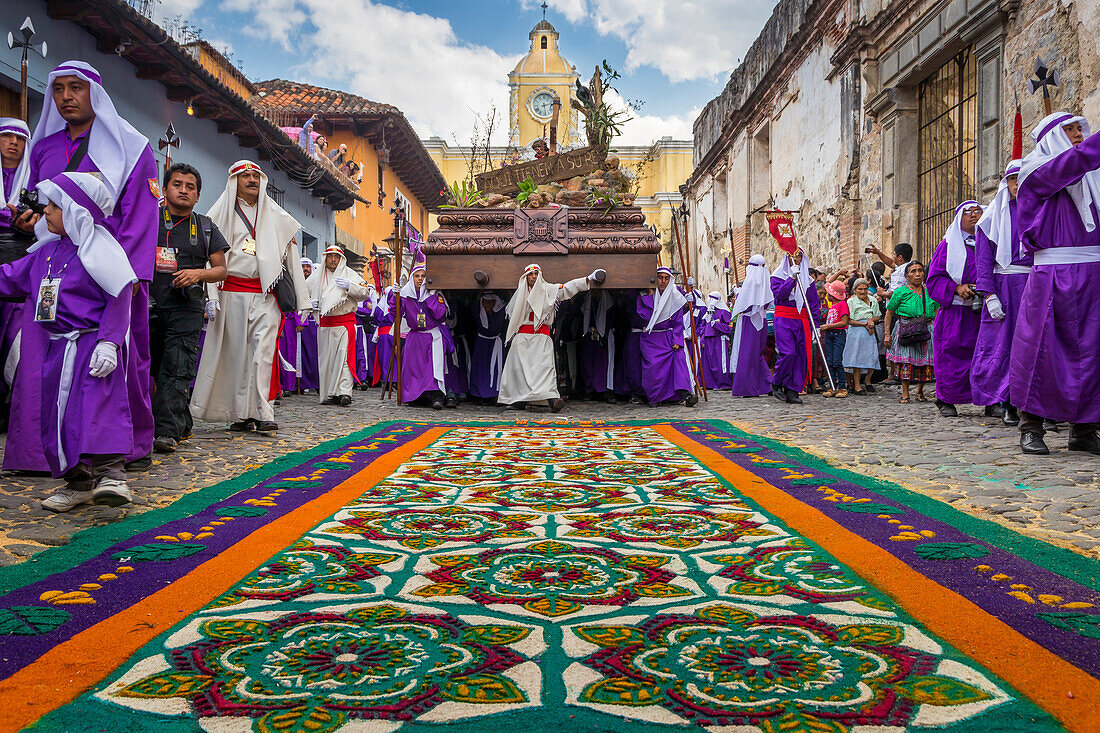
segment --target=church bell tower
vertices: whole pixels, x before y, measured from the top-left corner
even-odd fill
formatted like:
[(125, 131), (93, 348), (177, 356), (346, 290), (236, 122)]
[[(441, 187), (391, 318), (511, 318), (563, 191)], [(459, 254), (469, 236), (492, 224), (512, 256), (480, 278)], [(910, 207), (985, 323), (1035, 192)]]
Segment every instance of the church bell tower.
[(559, 50), (559, 33), (544, 17), (530, 32), (530, 50), (509, 74), (509, 145), (521, 149), (526, 148), (536, 139), (548, 136), (555, 94), (561, 99), (562, 106), (559, 116), (559, 145), (574, 146), (580, 144), (578, 113), (572, 105), (572, 91), (579, 76), (574, 67), (563, 58)]

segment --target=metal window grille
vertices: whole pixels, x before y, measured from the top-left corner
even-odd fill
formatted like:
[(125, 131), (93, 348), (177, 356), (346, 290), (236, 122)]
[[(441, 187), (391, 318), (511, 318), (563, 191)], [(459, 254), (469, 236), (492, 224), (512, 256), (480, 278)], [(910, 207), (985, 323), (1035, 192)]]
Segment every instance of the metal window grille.
[(268, 182), (267, 189), (267, 193), (269, 198), (282, 208), (283, 208), (285, 191), (276, 187), (272, 184)]
[(919, 86), (918, 183), (918, 258), (927, 263), (954, 216), (957, 204), (977, 196), (976, 145), (977, 117), (976, 88), (976, 65), (969, 47), (952, 58)]

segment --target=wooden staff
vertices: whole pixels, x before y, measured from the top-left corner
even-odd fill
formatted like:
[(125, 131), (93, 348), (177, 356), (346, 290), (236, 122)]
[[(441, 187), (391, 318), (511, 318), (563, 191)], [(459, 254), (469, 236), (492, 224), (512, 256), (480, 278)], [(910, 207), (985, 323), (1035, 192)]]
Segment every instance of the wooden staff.
[[(705, 401), (709, 401), (705, 382), (697, 365), (696, 353), (698, 348), (698, 344), (694, 311), (694, 298), (688, 302), (691, 333), (691, 348), (689, 352), (689, 362), (695, 377), (697, 395), (701, 393)], [(688, 276), (686, 269), (686, 260), (677, 222), (674, 216), (672, 224), (682, 269), (684, 269), (685, 283)]]

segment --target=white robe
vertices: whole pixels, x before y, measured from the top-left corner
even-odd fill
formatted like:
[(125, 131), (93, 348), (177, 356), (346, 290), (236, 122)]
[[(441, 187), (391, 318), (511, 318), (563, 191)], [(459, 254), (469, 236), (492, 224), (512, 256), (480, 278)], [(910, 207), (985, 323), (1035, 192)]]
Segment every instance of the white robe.
[[(347, 362), (348, 338), (347, 328), (340, 326), (322, 326), (318, 330), (318, 346), (319, 400), (323, 401), (326, 397), (351, 395), (354, 379)], [(310, 277), (310, 297), (321, 301), (323, 288), (329, 278), (340, 276), (347, 278), (350, 283), (345, 299), (333, 307), (326, 316), (339, 316), (355, 312), (358, 303), (368, 298), (368, 292), (361, 279), (345, 265), (332, 274), (321, 263), (321, 277)]]
[[(270, 399), (271, 375), (277, 356), (277, 342), (282, 318), (274, 294), (235, 292), (216, 289), (211, 295), (219, 300), (220, 310), (214, 321), (208, 324), (191, 403), (191, 411), (194, 418), (215, 422), (234, 422), (249, 418), (261, 421), (274, 421), (274, 412)], [(228, 274), (239, 278), (259, 278), (257, 257), (242, 251), (248, 232), (235, 216), (235, 226), (223, 231), (230, 245), (226, 258)], [(283, 259), (296, 290), (299, 303), (309, 303), (298, 247), (293, 240), (286, 244)], [(254, 213), (242, 204), (246, 214), (254, 220)]]
[[(500, 404), (543, 401), (559, 398), (552, 339), (548, 335), (537, 333), (517, 333), (511, 341), (501, 376), (498, 400)], [(577, 278), (559, 286), (555, 302), (561, 302), (589, 289), (588, 278)], [(528, 305), (524, 313), (523, 324), (533, 325), (534, 313)], [(552, 315), (547, 320), (547, 324), (552, 323)]]

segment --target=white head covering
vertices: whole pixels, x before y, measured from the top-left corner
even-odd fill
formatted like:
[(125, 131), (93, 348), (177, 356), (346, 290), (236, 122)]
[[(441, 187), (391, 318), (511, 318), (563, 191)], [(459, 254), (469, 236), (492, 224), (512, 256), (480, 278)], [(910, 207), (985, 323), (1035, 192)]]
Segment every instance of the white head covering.
[[(651, 333), (656, 325), (670, 318), (680, 311), (689, 300), (671, 280), (662, 293), (655, 289), (653, 311), (644, 329), (645, 333)], [(665, 267), (659, 267), (656, 273), (672, 275), (671, 270)]]
[[(800, 311), (804, 309), (805, 305), (804, 291), (808, 292), (809, 288), (813, 286), (813, 279), (809, 272), (808, 256), (803, 252), (797, 279), (801, 284), (801, 288), (796, 286), (791, 295), (795, 304), (796, 310)], [(790, 279), (794, 277), (791, 262), (792, 258), (785, 254), (781, 260), (780, 264), (771, 275), (783, 279)]]
[(335, 280), (339, 278), (345, 278), (354, 285), (362, 285), (362, 279), (352, 268), (348, 267), (345, 254), (339, 246), (330, 246), (325, 250), (324, 255), (335, 254), (339, 255), (340, 260), (334, 271), (330, 272), (324, 262), (318, 267), (314, 267), (309, 277), (305, 282), (311, 298), (320, 299), (320, 316), (325, 316), (348, 301), (348, 291), (335, 285)]
[(965, 268), (966, 258), (966, 246), (973, 246), (973, 240), (972, 235), (967, 235), (961, 228), (961, 219), (965, 211), (976, 206), (982, 208), (976, 201), (965, 201), (956, 208), (955, 217), (943, 237), (947, 244), (946, 261), (946, 270), (951, 279), (957, 283), (961, 283)]
[(283, 262), (288, 244), (296, 237), (301, 226), (294, 218), (269, 198), (267, 191), (268, 179), (256, 163), (241, 159), (231, 166), (225, 190), (207, 214), (230, 242), (234, 241), (234, 232), (244, 231), (245, 226), (235, 211), (237, 199), (237, 177), (246, 170), (254, 170), (260, 172), (260, 184), (254, 225), (256, 232), (256, 253), (262, 291), (269, 292), (281, 275)]
[[(516, 290), (508, 304), (508, 324), (505, 341), (510, 341), (525, 322), (526, 312), (529, 307), (534, 315), (534, 325), (536, 329), (550, 322), (555, 312), (559, 286), (543, 281), (541, 268), (535, 264), (530, 264), (525, 269), (518, 282)], [(539, 273), (534, 286), (527, 286), (526, 274), (533, 271)]]
[[(39, 194), (62, 209), (62, 218), (67, 236), (77, 248), (77, 254), (83, 267), (103, 290), (116, 297), (137, 279), (127, 256), (122, 247), (103, 225), (104, 220), (114, 208), (114, 200), (106, 186), (99, 178), (89, 173), (66, 172), (49, 180), (38, 182), (37, 189)], [(60, 239), (59, 235), (49, 232), (46, 219), (42, 216), (34, 229), (39, 240), (28, 249), (28, 253), (36, 251), (46, 244)]]
[(490, 293), (486, 292), (481, 294), (478, 304), (477, 310), (482, 328), (488, 329), (489, 325), (488, 320), (488, 315), (480, 303), (485, 300), (493, 300), (492, 313), (498, 312), (506, 306), (503, 301), (499, 296), (494, 293)]
[(774, 297), (770, 283), (770, 275), (766, 267), (766, 261), (763, 255), (755, 254), (749, 260), (746, 270), (746, 277), (737, 295), (731, 312), (733, 316), (744, 314), (749, 317), (756, 329), (762, 328), (765, 322), (766, 312), (774, 303)]
[(1012, 234), (1010, 205), (1011, 197), (1008, 188), (1007, 177), (1014, 175), (1018, 175), (1021, 169), (1021, 160), (1012, 160), (1007, 167), (1004, 176), (993, 199), (987, 207), (976, 225), (996, 246), (995, 261), (1002, 267), (1008, 267), (1017, 254), (1012, 251)]
[(710, 291), (707, 297), (707, 312), (706, 316), (709, 320), (713, 320), (715, 311), (723, 311), (729, 313), (730, 309), (726, 303), (725, 299), (720, 291)]
[[(1021, 186), (1028, 176), (1042, 165), (1073, 147), (1063, 127), (1074, 122), (1081, 124), (1083, 134), (1087, 139), (1091, 134), (1089, 124), (1084, 117), (1071, 115), (1063, 111), (1046, 116), (1031, 132), (1031, 136), (1036, 142), (1036, 148), (1022, 160), (1022, 168), (1018, 178)], [(1079, 214), (1086, 231), (1092, 232), (1096, 227), (1090, 204), (1100, 207), (1100, 171), (1093, 170), (1085, 174), (1082, 179), (1066, 188)]]
[[(13, 175), (11, 191), (4, 203), (17, 205), (20, 193), (26, 187), (29, 178), (30, 148), (29, 144), (24, 148), (24, 153)], [(17, 118), (5, 117), (0, 119), (0, 134), (7, 133), (14, 134), (29, 140), (30, 135), (29, 128), (23, 120)]]
[(89, 133), (88, 155), (102, 175), (113, 198), (117, 200), (141, 155), (149, 146), (148, 139), (120, 116), (103, 86), (100, 74), (93, 66), (82, 61), (71, 60), (58, 65), (48, 76), (42, 111), (30, 144), (31, 148), (46, 137), (65, 129), (67, 123), (61, 116), (49, 91), (57, 77), (74, 76), (81, 78), (90, 85), (90, 99), (95, 118)]
[(426, 271), (425, 265), (421, 263), (415, 265), (410, 272), (407, 280), (402, 287), (400, 291), (400, 296), (413, 299), (417, 301), (421, 301), (427, 296), (435, 292), (428, 289), (427, 279), (417, 290), (412, 276), (419, 271)]

